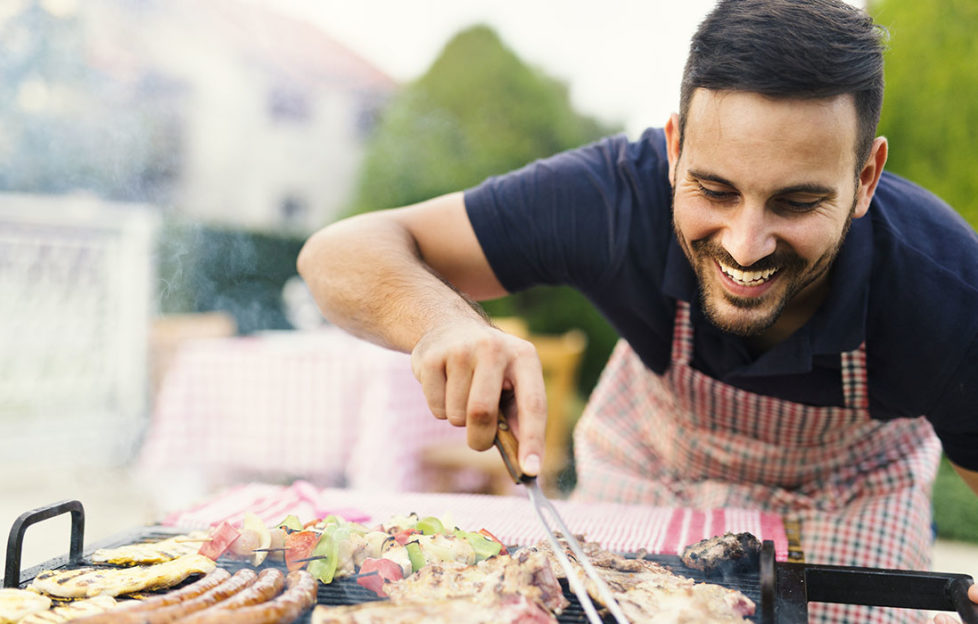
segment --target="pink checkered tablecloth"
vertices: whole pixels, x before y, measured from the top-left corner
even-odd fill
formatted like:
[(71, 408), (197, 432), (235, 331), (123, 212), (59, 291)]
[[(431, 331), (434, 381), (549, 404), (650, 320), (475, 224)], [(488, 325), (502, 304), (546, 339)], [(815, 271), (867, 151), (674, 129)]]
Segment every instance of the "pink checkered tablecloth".
[[(393, 516), (414, 512), (422, 516), (435, 515), (457, 526), (471, 530), (486, 528), (506, 544), (529, 545), (544, 539), (544, 533), (528, 499), (522, 496), (490, 496), (469, 494), (397, 493), (332, 488), (320, 489), (304, 481), (297, 481), (289, 486), (254, 483), (235, 486), (192, 507), (169, 514), (162, 524), (189, 529), (205, 528), (225, 520), (239, 524), (245, 511), (252, 511), (270, 525), (279, 522), (288, 514), (295, 514), (304, 522), (334, 514), (365, 524), (384, 522)], [(782, 519), (778, 515), (751, 510), (726, 509), (700, 510), (666, 508), (610, 503), (585, 503), (555, 500), (554, 505), (571, 531), (583, 534), (610, 550), (622, 552), (646, 551), (659, 554), (678, 554), (686, 545), (727, 531), (752, 533), (762, 540), (773, 540), (778, 561), (787, 559), (788, 543)]]
[(299, 477), (318, 483), (389, 491), (422, 490), (427, 487), (417, 458), (420, 448), (431, 443), (454, 442), (465, 445), (465, 432), (433, 418), (410, 368), (409, 356), (364, 342), (334, 327), (310, 331), (271, 332), (245, 337), (200, 340), (188, 343), (178, 352), (160, 390), (138, 462), (138, 470), (148, 483), (161, 484), (191, 475), (201, 483), (200, 491), (256, 479), (285, 484)]

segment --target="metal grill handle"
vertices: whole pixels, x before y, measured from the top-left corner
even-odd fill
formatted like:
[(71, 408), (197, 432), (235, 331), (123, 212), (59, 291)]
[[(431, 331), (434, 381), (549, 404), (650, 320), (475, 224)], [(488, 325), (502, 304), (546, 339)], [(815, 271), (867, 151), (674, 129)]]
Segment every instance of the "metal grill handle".
[(80, 501), (74, 500), (66, 500), (32, 510), (21, 514), (12, 525), (8, 538), (3, 586), (7, 588), (17, 588), (20, 584), (21, 567), (23, 540), (26, 529), (33, 524), (70, 512), (71, 516), (71, 525), (69, 562), (76, 563), (80, 561), (83, 553), (84, 520), (84, 509)]

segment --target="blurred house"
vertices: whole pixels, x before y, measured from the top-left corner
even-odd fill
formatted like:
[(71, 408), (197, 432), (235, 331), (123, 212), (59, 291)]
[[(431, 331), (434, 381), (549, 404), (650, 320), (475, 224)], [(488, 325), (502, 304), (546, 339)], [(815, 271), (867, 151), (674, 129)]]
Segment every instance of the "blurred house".
[[(17, 191), (56, 192), (84, 189), (112, 199), (153, 203), (194, 220), (254, 229), (305, 234), (334, 219), (350, 199), (366, 138), (383, 103), (397, 86), (390, 78), (314, 26), (251, 3), (234, 0), (5, 0), (0, 15), (0, 34), (9, 50), (0, 67), (8, 97), (0, 98), (0, 166), (9, 161), (15, 173), (0, 174), (0, 188)], [(17, 158), (31, 159), (31, 166), (17, 168)]]
[[(140, 440), (149, 407), (148, 329), (173, 276), (193, 269), (184, 240), (161, 241), (171, 220), (225, 226), (230, 245), (240, 230), (269, 232), (291, 241), (334, 219), (349, 201), (367, 136), (380, 108), (396, 86), (392, 80), (318, 29), (253, 4), (231, 0), (0, 0), (0, 285), (0, 465), (35, 460), (113, 464), (125, 463)], [(220, 258), (204, 257), (199, 260), (227, 274), (239, 264), (257, 265), (283, 282), (294, 272), (294, 251), (282, 277), (252, 245), (241, 244)], [(250, 274), (240, 279), (241, 299), (255, 309), (260, 281)], [(208, 280), (191, 274), (193, 286), (215, 291)], [(167, 275), (158, 269), (179, 263), (183, 264)]]

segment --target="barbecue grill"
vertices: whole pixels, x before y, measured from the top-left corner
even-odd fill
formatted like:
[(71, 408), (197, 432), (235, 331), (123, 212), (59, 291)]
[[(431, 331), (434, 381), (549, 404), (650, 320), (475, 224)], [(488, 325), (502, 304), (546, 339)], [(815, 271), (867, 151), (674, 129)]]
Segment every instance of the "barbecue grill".
[[(970, 575), (819, 565), (775, 561), (773, 542), (764, 542), (757, 569), (706, 577), (702, 572), (686, 568), (677, 556), (645, 555), (677, 573), (701, 581), (707, 581), (740, 591), (757, 604), (757, 610), (751, 621), (761, 624), (793, 624), (808, 622), (807, 610), (809, 602), (822, 602), (885, 606), (929, 610), (957, 611), (964, 624), (978, 624), (978, 607), (967, 598), (967, 590), (974, 583)], [(146, 526), (112, 537), (83, 551), (84, 509), (80, 501), (64, 501), (23, 513), (13, 524), (8, 540), (3, 587), (25, 587), (42, 571), (52, 569), (67, 569), (89, 565), (88, 556), (98, 548), (111, 548), (139, 542), (153, 542), (184, 533), (172, 527)], [(67, 513), (72, 514), (69, 554), (21, 571), (22, 548), (25, 531), (32, 524)], [(379, 599), (375, 594), (350, 579), (339, 579), (328, 585), (319, 584), (318, 603), (325, 605), (350, 605)], [(587, 623), (587, 619), (577, 599), (562, 580), (570, 606), (557, 618), (560, 623)], [(232, 572), (247, 566), (245, 562), (221, 559), (218, 564)], [(307, 613), (295, 623), (308, 624), (312, 613)], [(284, 563), (267, 562), (263, 565), (284, 568)]]

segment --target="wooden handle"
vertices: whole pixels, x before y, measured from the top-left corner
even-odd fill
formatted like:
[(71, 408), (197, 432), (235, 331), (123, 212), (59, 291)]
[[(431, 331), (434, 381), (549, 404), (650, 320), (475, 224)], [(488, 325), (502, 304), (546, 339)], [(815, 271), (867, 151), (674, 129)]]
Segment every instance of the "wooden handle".
[(518, 454), (519, 444), (517, 438), (513, 433), (503, 412), (500, 411), (497, 422), (497, 430), (494, 442), (500, 453), (507, 469), (516, 484), (522, 483), (528, 477), (521, 471)]

